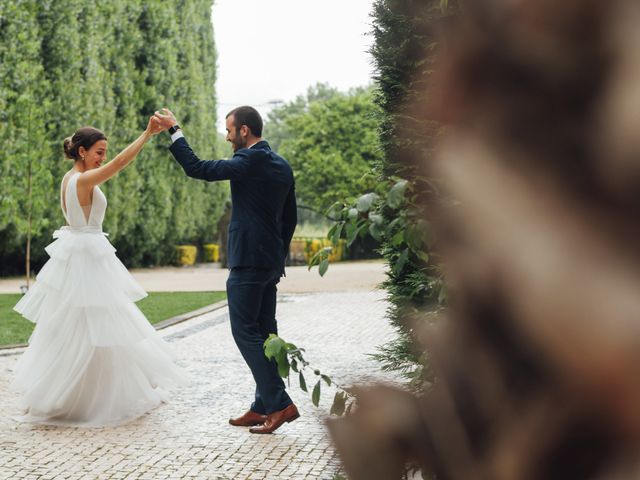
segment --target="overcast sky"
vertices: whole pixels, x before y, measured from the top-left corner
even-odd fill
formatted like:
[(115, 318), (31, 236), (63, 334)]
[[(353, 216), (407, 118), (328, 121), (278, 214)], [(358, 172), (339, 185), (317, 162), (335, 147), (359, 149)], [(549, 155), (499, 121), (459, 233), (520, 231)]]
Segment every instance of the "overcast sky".
[(218, 75), (216, 87), (218, 102), (218, 129), (224, 133), (224, 115), (234, 107), (245, 104), (253, 105), (265, 117), (273, 100), (290, 101), (316, 83), (325, 82), (342, 90), (370, 83), (373, 68), (368, 50), (373, 40), (370, 32), (372, 0), (215, 0), (212, 13), (216, 46), (218, 53)]

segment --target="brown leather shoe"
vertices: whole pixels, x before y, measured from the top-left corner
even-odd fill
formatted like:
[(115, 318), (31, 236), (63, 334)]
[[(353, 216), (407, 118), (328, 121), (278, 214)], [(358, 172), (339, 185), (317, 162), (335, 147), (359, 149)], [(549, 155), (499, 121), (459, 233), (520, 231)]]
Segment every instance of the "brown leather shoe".
[(261, 414), (249, 410), (241, 416), (236, 418), (229, 419), (229, 423), (234, 426), (250, 427), (263, 424), (266, 420), (268, 416)]
[(300, 415), (295, 405), (291, 404), (282, 410), (269, 414), (264, 422), (261, 426), (250, 428), (250, 433), (263, 434), (270, 434), (276, 430), (286, 422), (291, 422), (297, 419)]

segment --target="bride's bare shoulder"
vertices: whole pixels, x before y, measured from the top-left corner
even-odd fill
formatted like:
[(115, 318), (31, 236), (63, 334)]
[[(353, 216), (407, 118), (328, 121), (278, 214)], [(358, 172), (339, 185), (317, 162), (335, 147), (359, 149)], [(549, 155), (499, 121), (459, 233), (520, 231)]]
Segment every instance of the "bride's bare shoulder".
[(76, 172), (76, 170), (72, 169), (71, 169), (65, 173), (62, 179), (63, 182), (65, 182), (70, 176)]
[(68, 182), (69, 178), (73, 173), (75, 170), (72, 169), (67, 172), (64, 175), (61, 181), (61, 187), (64, 189), (66, 186)]

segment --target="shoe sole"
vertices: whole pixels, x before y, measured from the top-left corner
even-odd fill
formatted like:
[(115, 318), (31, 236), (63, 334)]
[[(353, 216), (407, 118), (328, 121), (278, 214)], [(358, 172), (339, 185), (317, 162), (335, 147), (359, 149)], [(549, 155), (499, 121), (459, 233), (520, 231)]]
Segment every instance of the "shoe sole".
[(240, 423), (234, 423), (230, 420), (229, 419), (229, 424), (233, 426), (242, 427), (253, 427), (258, 426), (263, 424), (265, 422), (249, 423), (244, 424)]

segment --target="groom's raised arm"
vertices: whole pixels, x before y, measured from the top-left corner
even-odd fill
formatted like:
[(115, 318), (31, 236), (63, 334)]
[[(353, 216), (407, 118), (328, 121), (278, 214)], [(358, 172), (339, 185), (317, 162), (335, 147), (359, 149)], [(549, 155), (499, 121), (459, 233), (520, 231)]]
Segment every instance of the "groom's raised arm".
[(220, 160), (204, 161), (200, 160), (190, 147), (183, 134), (173, 113), (165, 107), (161, 111), (156, 111), (154, 115), (159, 123), (171, 134), (172, 145), (169, 148), (174, 157), (182, 167), (185, 172), (189, 177), (210, 181), (237, 179), (241, 178), (245, 174), (248, 169), (249, 161), (245, 152), (236, 152), (231, 160)]
[(208, 181), (213, 181), (235, 179), (241, 178), (246, 173), (249, 163), (246, 153), (242, 152), (236, 152), (232, 158), (228, 160), (217, 160), (203, 161), (198, 158), (189, 145), (185, 138), (182, 136), (172, 143), (169, 149), (176, 160), (182, 167), (187, 176)]

